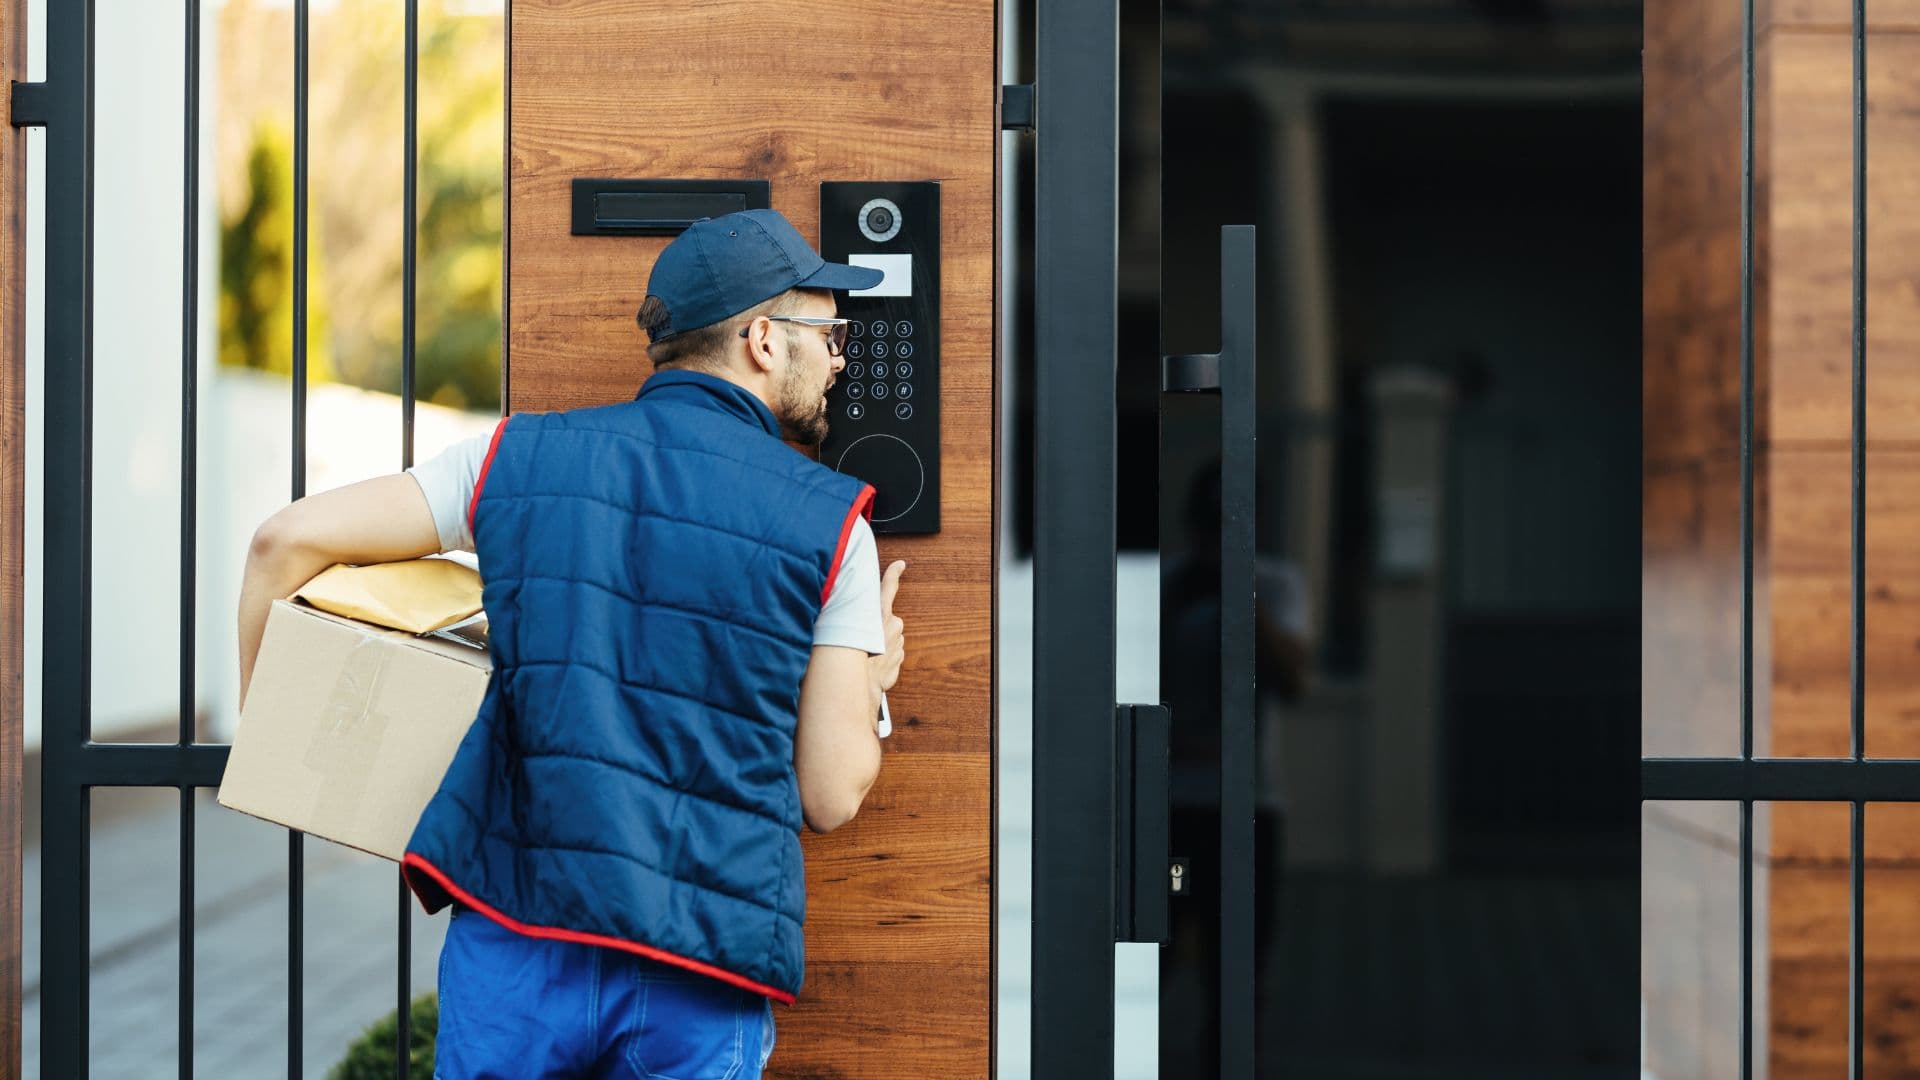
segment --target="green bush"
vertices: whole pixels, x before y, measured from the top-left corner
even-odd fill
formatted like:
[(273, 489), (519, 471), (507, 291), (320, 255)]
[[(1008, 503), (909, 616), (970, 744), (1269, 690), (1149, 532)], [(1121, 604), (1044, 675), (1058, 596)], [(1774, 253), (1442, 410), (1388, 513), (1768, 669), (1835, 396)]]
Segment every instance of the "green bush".
[[(388, 1080), (396, 1074), (394, 1049), (397, 1035), (397, 1013), (391, 1012), (374, 1024), (349, 1046), (346, 1056), (328, 1072), (328, 1080)], [(437, 1026), (437, 994), (428, 992), (417, 997), (412, 1001), (409, 1052), (409, 1076), (425, 1080), (433, 1075)]]

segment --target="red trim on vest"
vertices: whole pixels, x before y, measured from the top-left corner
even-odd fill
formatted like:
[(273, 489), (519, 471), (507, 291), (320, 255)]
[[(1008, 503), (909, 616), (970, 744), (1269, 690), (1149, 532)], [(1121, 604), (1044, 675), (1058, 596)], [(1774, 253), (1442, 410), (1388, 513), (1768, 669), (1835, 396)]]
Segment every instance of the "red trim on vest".
[[(408, 851), (404, 856), (403, 869), (418, 869), (429, 875), (443, 888), (462, 903), (514, 932), (527, 936), (616, 949), (702, 974), (789, 1005), (794, 1004), (795, 996), (705, 963), (642, 944), (621, 939), (549, 927), (530, 925), (517, 921), (479, 900), (457, 886), (441, 871), (420, 855)], [(409, 879), (409, 885), (418, 896), (420, 889)]]
[(848, 545), (855, 520), (859, 517), (871, 518), (872, 502), (875, 496), (875, 489), (868, 484), (855, 500), (843, 524), (822, 591), (821, 603), (823, 607), (830, 595)]
[(474, 526), (474, 520), (478, 502), (490, 468), (506, 426), (510, 417), (503, 417), (498, 423), (491, 439), (487, 453), (477, 476), (467, 512), (470, 534)]

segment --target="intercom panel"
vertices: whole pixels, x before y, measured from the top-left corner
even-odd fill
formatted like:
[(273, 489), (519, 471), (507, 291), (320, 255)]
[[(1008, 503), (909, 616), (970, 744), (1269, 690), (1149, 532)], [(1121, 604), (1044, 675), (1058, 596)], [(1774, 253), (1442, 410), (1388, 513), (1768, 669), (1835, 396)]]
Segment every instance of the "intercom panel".
[(828, 260), (879, 269), (887, 276), (874, 288), (842, 295), (839, 313), (850, 321), (843, 371), (830, 395), (830, 432), (820, 451), (823, 464), (865, 480), (877, 489), (871, 522), (877, 533), (936, 533), (940, 527), (940, 252), (939, 183), (924, 182), (824, 182), (821, 186), (821, 254)]

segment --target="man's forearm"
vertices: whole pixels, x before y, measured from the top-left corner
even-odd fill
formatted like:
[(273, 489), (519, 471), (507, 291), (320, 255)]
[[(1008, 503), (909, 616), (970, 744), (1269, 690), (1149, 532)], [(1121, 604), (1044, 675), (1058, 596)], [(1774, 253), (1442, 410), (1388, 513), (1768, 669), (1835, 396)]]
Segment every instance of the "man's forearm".
[(238, 610), (238, 629), (240, 676), (240, 702), (244, 702), (272, 603), (289, 595), (331, 563), (324, 555), (292, 545), (278, 544), (257, 535), (246, 561)]
[(277, 512), (255, 533), (247, 556), (238, 614), (241, 700), (245, 697), (272, 601), (285, 597), (333, 563), (361, 564), (409, 559), (442, 551), (433, 514), (417, 481), (407, 473), (395, 473), (309, 496)]

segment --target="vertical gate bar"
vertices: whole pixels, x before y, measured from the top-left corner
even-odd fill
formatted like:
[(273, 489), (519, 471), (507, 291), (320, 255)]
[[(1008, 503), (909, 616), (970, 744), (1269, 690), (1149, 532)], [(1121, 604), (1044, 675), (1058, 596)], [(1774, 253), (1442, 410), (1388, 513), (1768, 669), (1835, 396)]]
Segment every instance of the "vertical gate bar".
[(402, 415), (402, 469), (413, 466), (415, 417), (417, 250), (418, 40), (419, 0), (405, 0), (405, 52), (403, 154), (404, 159), (403, 202), (404, 231), (403, 238)]
[(1739, 431), (1740, 485), (1739, 531), (1741, 550), (1742, 599), (1739, 665), (1739, 699), (1741, 758), (1747, 761), (1753, 758), (1753, 684), (1754, 464), (1753, 460), (1754, 422), (1754, 268), (1753, 263), (1754, 175), (1754, 0), (1743, 0), (1744, 40), (1743, 50), (1742, 135), (1740, 354), (1740, 404)]
[[(405, 0), (404, 148), (403, 215), (405, 223), (403, 238), (402, 439), (402, 469), (411, 468), (414, 458), (417, 276), (418, 30), (419, 13), (418, 0)], [(403, 872), (396, 871), (398, 899), (397, 940), (396, 1078), (408, 1080), (411, 1031), (411, 894)]]
[(1254, 273), (1254, 229), (1245, 225), (1222, 228), (1221, 247), (1220, 437), (1221, 441), (1221, 607), (1220, 906), (1221, 1080), (1253, 1080), (1255, 1073), (1255, 859), (1254, 798), (1255, 778), (1254, 623), (1255, 409)]
[(1036, 84), (1047, 111), (1047, 134), (1037, 141), (1035, 214), (1036, 412), (1033, 691), (1033, 900), (1031, 1068), (1036, 1077), (1068, 1077), (1111, 1068), (1114, 1050), (1113, 867), (1115, 627), (1118, 95), (1119, 6), (1108, 0), (1056, 0), (1037, 5)]
[(1865, 757), (1864, 690), (1865, 587), (1866, 379), (1866, 174), (1864, 0), (1853, 0), (1853, 114), (1852, 363), (1850, 554), (1851, 598), (1850, 689), (1851, 755), (1856, 761)]
[[(292, 499), (297, 500), (305, 495), (307, 444), (306, 420), (307, 390), (308, 127), (309, 0), (295, 0), (295, 108), (293, 328), (292, 357), (293, 440)], [(302, 1074), (303, 1024), (303, 966), (304, 880), (303, 833), (288, 831), (289, 888), (288, 949), (288, 1080), (299, 1080)]]
[[(200, 0), (185, 0), (185, 38), (182, 326), (182, 448), (181, 465), (179, 745), (194, 743), (197, 699), (195, 671), (197, 524), (198, 200)], [(193, 1077), (194, 1023), (195, 787), (184, 782), (179, 788), (179, 902), (178, 1077), (183, 1080)]]
[[(1740, 756), (1745, 762), (1753, 759), (1754, 545), (1754, 173), (1755, 55), (1754, 0), (1742, 0), (1741, 194), (1740, 315), (1740, 417), (1739, 421), (1741, 586), (1742, 590), (1739, 671)], [(1752, 826), (1753, 806), (1751, 798), (1741, 800), (1739, 867), (1740, 916), (1740, 1079), (1753, 1080), (1753, 967)]]
[(1864, 842), (1865, 804), (1859, 800), (1851, 802), (1850, 863), (1849, 1019), (1848, 1024), (1849, 1080), (1863, 1080), (1863, 1042), (1864, 893), (1865, 849)]
[[(1856, 762), (1865, 758), (1866, 519), (1866, 350), (1867, 104), (1864, 0), (1853, 0), (1851, 26), (1853, 54), (1852, 193), (1853, 197), (1852, 284), (1851, 550), (1850, 711), (1852, 757)], [(1848, 1042), (1850, 1080), (1861, 1080), (1863, 1073), (1863, 998), (1864, 803), (1857, 799), (1851, 803), (1850, 854), (1850, 913)]]
[(41, 1076), (84, 1079), (89, 1073), (89, 793), (82, 781), (82, 753), (89, 734), (91, 702), (91, 597), (92, 383), (93, 3), (47, 4), (48, 121), (45, 140), (45, 219), (50, 227), (45, 247), (43, 408), (50, 422), (43, 425), (43, 590), (62, 602), (42, 605), (43, 804), (41, 934)]
[(1739, 828), (1740, 860), (1739, 866), (1741, 1019), (1740, 1026), (1740, 1073), (1742, 1080), (1753, 1080), (1753, 1029), (1752, 1025), (1753, 1003), (1753, 906), (1752, 883), (1753, 841), (1752, 833), (1753, 803), (1752, 799), (1742, 799)]

